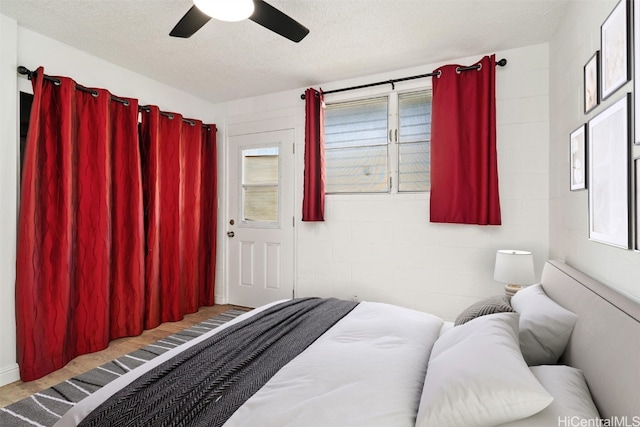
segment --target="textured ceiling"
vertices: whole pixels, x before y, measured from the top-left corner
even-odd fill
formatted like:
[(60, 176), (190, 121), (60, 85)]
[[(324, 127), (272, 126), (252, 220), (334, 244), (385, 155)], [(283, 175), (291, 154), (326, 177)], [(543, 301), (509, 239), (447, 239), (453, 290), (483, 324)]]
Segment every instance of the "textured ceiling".
[(19, 25), (214, 103), (297, 88), (371, 74), (546, 42), (550, 40), (569, 0), (266, 0), (270, 4), (288, 14), (310, 29), (310, 34), (298, 44), (285, 39), (249, 20), (233, 23), (212, 20), (189, 39), (172, 38), (167, 34), (192, 4), (190, 0), (0, 0), (0, 13), (16, 19)]

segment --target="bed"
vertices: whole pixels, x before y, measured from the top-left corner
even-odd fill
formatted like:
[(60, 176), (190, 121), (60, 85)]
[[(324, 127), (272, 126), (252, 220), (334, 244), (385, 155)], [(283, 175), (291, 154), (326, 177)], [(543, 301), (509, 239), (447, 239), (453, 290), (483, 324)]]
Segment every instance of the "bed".
[[(311, 299), (282, 301), (255, 309), (195, 340), (165, 354), (117, 379), (73, 407), (55, 426), (128, 425), (323, 426), (507, 426), (640, 425), (640, 306), (564, 263), (549, 260), (544, 267), (541, 283), (519, 292), (510, 302), (500, 295), (474, 305), (460, 315), (454, 324), (432, 315), (382, 303)], [(199, 370), (206, 379), (195, 379)]]

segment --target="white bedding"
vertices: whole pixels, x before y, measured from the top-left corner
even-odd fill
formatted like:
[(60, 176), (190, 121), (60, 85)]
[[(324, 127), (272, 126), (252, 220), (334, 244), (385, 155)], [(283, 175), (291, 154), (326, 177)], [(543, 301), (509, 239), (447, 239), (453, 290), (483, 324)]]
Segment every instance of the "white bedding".
[(439, 334), (443, 321), (435, 316), (381, 303), (361, 303), (351, 313), (281, 370), (231, 417), (225, 425), (229, 427), (252, 426), (330, 426), (348, 420), (351, 427), (414, 426), (416, 415), (430, 351)]
[(119, 390), (150, 370), (155, 367), (188, 348), (235, 324), (248, 318), (255, 314), (283, 301), (276, 301), (276, 302), (265, 305), (243, 314), (204, 334), (184, 344), (170, 350), (109, 383), (91, 395), (79, 402), (60, 419), (53, 427), (68, 427), (75, 426), (95, 408)]
[[(472, 327), (489, 334), (500, 343), (515, 340), (515, 328), (507, 335), (486, 331), (486, 324), (506, 315), (484, 316), (457, 327), (434, 316), (384, 304), (362, 303), (332, 329), (283, 368), (228, 420), (226, 427), (243, 425), (366, 426), (413, 426), (417, 410), (428, 411), (434, 396), (441, 400), (433, 407), (442, 408), (441, 393), (419, 392), (429, 364), (427, 379), (451, 367), (454, 357), (447, 357), (443, 364), (428, 360), (432, 352), (435, 358), (445, 353), (432, 347), (440, 336), (438, 347), (458, 348), (465, 369), (454, 368), (455, 382), (442, 381), (438, 384), (451, 384), (456, 394), (446, 399), (453, 412), (460, 414), (463, 394), (468, 399), (478, 395), (491, 397), (504, 381), (476, 379), (470, 380), (469, 376), (486, 376), (486, 363), (493, 362), (491, 372), (519, 382), (525, 375), (513, 373), (498, 356), (482, 357), (476, 347), (459, 350), (457, 343), (464, 344), (461, 334), (473, 337), (485, 351), (497, 346), (464, 330)], [(640, 317), (638, 307), (600, 283), (561, 263), (547, 262), (542, 279), (543, 289), (554, 301), (579, 316), (562, 361), (583, 370), (584, 376), (573, 368), (554, 366), (531, 367), (539, 384), (555, 398), (548, 407), (528, 418), (515, 419), (504, 426), (546, 425), (555, 420), (571, 420), (579, 414), (579, 421), (598, 422), (598, 409), (608, 420), (613, 413), (622, 418), (637, 418), (637, 381), (628, 372), (636, 372), (637, 359), (627, 355), (638, 353), (628, 338), (635, 335)], [(278, 302), (241, 316), (182, 346), (172, 350), (109, 384), (78, 404), (60, 420), (57, 426), (74, 426), (89, 412), (121, 387), (184, 349)], [(602, 362), (616, 355), (609, 350), (624, 341), (626, 350), (615, 358), (617, 369), (602, 369)], [(484, 427), (495, 427), (499, 422), (485, 422), (474, 416), (473, 421)], [(593, 347), (593, 339), (596, 335), (611, 345)], [(510, 351), (511, 357), (525, 362), (522, 353)], [(591, 399), (589, 388), (595, 385), (597, 399)], [(611, 388), (611, 371), (620, 387)], [(617, 332), (623, 324), (623, 332), (611, 335), (610, 330), (613, 324)], [(602, 323), (602, 313), (615, 321)], [(512, 393), (522, 394), (523, 388), (516, 386)], [(359, 349), (366, 354), (356, 355), (351, 349)], [(505, 399), (498, 398), (496, 404), (504, 406)], [(547, 316), (537, 308), (532, 314)], [(330, 359), (337, 363), (327, 369)], [(557, 369), (566, 373), (561, 379)], [(548, 318), (542, 324), (548, 326)]]
[[(442, 319), (429, 314), (381, 303), (361, 302), (356, 308), (281, 370), (240, 408), (224, 426), (327, 426), (348, 420), (349, 426), (410, 426), (414, 426), (430, 352), (444, 325)], [(241, 316), (210, 332), (162, 355), (104, 387), (72, 408), (55, 426), (76, 426), (87, 414), (119, 389), (150, 369), (168, 359), (185, 348), (203, 340), (225, 328), (273, 305), (271, 304)]]

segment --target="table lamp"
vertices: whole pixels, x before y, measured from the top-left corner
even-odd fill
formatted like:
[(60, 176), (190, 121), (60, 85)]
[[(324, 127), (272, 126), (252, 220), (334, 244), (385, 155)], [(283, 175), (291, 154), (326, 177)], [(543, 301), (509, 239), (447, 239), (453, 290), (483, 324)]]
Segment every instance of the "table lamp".
[(494, 275), (494, 279), (499, 282), (505, 283), (505, 294), (510, 297), (525, 286), (534, 283), (535, 279), (533, 256), (531, 252), (518, 250), (497, 250), (496, 257)]

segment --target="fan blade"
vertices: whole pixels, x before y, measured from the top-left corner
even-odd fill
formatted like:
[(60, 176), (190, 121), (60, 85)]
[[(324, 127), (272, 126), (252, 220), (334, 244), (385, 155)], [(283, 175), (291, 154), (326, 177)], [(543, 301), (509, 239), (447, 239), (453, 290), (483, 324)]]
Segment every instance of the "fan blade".
[(254, 0), (254, 4), (255, 8), (253, 14), (248, 18), (251, 20), (276, 33), (286, 38), (295, 42), (299, 42), (309, 33), (309, 29), (282, 12), (262, 0)]
[(189, 10), (179, 21), (170, 33), (170, 36), (185, 38), (189, 38), (211, 19), (211, 17), (203, 13), (194, 5)]

